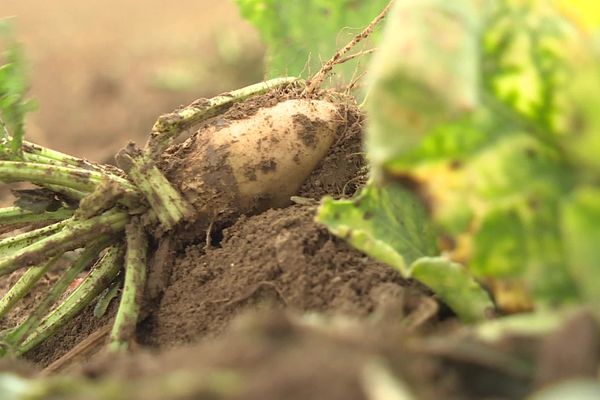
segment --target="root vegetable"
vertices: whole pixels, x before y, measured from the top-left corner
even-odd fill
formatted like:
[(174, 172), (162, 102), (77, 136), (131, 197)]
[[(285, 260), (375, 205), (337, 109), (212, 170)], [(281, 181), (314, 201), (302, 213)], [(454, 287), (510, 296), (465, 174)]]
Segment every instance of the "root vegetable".
[(186, 199), (194, 206), (200, 218), (206, 219), (225, 218), (234, 215), (259, 212), (272, 207), (280, 207), (286, 205), (315, 167), (326, 154), (334, 139), (338, 130), (344, 123), (338, 106), (331, 102), (323, 100), (294, 99), (281, 102), (272, 107), (259, 109), (255, 114), (242, 119), (232, 120), (223, 119), (216, 121), (170, 152), (165, 167), (169, 180), (177, 186)]

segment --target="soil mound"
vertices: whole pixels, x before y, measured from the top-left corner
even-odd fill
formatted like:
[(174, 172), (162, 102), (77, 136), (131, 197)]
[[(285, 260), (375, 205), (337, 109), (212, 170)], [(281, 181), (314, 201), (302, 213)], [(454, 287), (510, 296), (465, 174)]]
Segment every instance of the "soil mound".
[(157, 310), (141, 325), (140, 338), (144, 344), (155, 346), (170, 346), (190, 342), (202, 336), (214, 336), (221, 333), (232, 317), (249, 308), (273, 307), (299, 311), (314, 311), (340, 313), (356, 316), (365, 316), (374, 310), (374, 301), (370, 293), (380, 285), (387, 283), (403, 286), (408, 284), (396, 271), (361, 254), (313, 222), (314, 207), (297, 205), (279, 210), (270, 210), (258, 216), (243, 218), (226, 230), (220, 247), (205, 250), (205, 243), (188, 246), (183, 254), (176, 259), (170, 283)]

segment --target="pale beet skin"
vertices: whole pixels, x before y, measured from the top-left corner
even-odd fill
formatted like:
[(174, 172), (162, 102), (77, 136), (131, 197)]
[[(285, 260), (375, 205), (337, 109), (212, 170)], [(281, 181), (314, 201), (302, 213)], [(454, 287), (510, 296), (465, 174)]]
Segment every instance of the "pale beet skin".
[(253, 214), (269, 208), (280, 207), (289, 204), (290, 199), (326, 154), (334, 140), (338, 131), (346, 122), (342, 116), (340, 105), (326, 100), (291, 99), (282, 101), (270, 107), (261, 108), (246, 118), (230, 120), (226, 116), (216, 118), (183, 143), (173, 147), (167, 153), (168, 163), (163, 163), (167, 177), (194, 207), (200, 219), (212, 221), (242, 214)]

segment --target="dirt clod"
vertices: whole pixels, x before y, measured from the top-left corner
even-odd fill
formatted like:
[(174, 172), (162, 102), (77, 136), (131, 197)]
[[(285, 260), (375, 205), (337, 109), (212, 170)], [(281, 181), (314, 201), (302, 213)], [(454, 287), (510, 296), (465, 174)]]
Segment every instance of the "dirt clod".
[(222, 332), (233, 317), (248, 308), (275, 307), (299, 311), (339, 312), (356, 316), (367, 316), (377, 305), (368, 295), (373, 288), (385, 281), (406, 287), (407, 283), (394, 270), (365, 256), (331, 235), (322, 227), (313, 222), (314, 208), (307, 206), (293, 206), (279, 210), (270, 210), (258, 216), (241, 218), (236, 224), (225, 230), (220, 247), (205, 251), (203, 243), (189, 246), (176, 260), (170, 284), (156, 313), (143, 323), (140, 336), (144, 344), (160, 347), (188, 343), (203, 336), (215, 336)]

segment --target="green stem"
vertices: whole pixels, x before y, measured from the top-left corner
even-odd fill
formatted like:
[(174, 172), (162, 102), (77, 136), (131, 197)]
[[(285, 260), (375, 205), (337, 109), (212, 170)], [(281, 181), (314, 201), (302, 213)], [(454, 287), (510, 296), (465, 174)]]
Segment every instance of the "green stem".
[(130, 339), (134, 337), (143, 298), (143, 294), (146, 278), (147, 253), (148, 241), (142, 225), (139, 221), (134, 220), (128, 224), (126, 228), (127, 250), (125, 260), (125, 273), (124, 286), (118, 310), (110, 337), (109, 351), (120, 351), (127, 350)]
[(68, 167), (73, 165), (71, 165), (51, 158), (44, 157), (43, 155), (36, 154), (24, 153), (23, 160), (21, 161), (38, 164), (44, 164), (60, 166), (64, 166)]
[(140, 207), (147, 208), (141, 201), (142, 197), (137, 191), (135, 197), (128, 196), (122, 186), (109, 179), (105, 179), (99, 183), (93, 191), (85, 196), (79, 203), (79, 207), (75, 214), (76, 218), (90, 218), (102, 212), (111, 208), (119, 203), (126, 207), (130, 211), (139, 209)]
[(40, 325), (42, 319), (61, 295), (67, 290), (69, 286), (86, 267), (95, 260), (100, 252), (109, 245), (109, 241), (108, 237), (103, 237), (86, 247), (75, 261), (60, 277), (52, 287), (46, 296), (28, 316), (26, 320), (15, 329), (14, 329), (4, 338), (7, 344), (15, 348), (35, 329)]
[[(57, 166), (70, 166), (102, 172), (102, 169), (93, 164), (83, 160), (36, 145), (25, 141), (22, 145), (23, 155), (17, 160), (12, 161), (23, 161), (36, 164), (47, 164)], [(84, 192), (57, 185), (45, 184), (39, 184), (39, 185), (76, 200), (80, 200), (85, 196)]]
[[(96, 172), (106, 176), (109, 179), (118, 183), (124, 183), (122, 176), (122, 172), (113, 167), (98, 164), (41, 146), (28, 142), (23, 142), (24, 157), (24, 161), (39, 164), (47, 164), (60, 166), (73, 167)], [(77, 200), (84, 198), (85, 194), (82, 195), (74, 191), (70, 193), (64, 193)], [(54, 190), (60, 187), (51, 187), (49, 184), (44, 186), (61, 193), (65, 192), (67, 188), (63, 188), (60, 190)]]
[(71, 209), (61, 208), (55, 211), (39, 212), (34, 212), (18, 207), (7, 207), (5, 208), (0, 208), (0, 225), (16, 224), (34, 222), (41, 222), (57, 220), (63, 220), (69, 218), (74, 214), (74, 210)]
[(14, 236), (0, 240), (0, 260), (7, 256), (32, 244), (40, 239), (51, 235), (62, 229), (73, 220), (69, 219), (68, 220), (64, 220), (51, 225)]
[(197, 100), (188, 106), (174, 112), (162, 115), (158, 118), (153, 127), (145, 151), (153, 158), (162, 153), (179, 134), (199, 123), (221, 113), (235, 103), (255, 95), (260, 95), (276, 88), (283, 87), (297, 82), (302, 84), (303, 81), (295, 77), (284, 77), (258, 83), (208, 99)]
[(25, 161), (59, 165), (68, 166), (94, 171), (105, 174), (109, 173), (106, 168), (100, 165), (57, 151), (26, 141), (23, 144), (24, 155)]
[(26, 181), (38, 184), (50, 184), (68, 187), (77, 190), (87, 192), (92, 191), (99, 182), (101, 177), (99, 174), (84, 170), (70, 167), (23, 162), (9, 161), (0, 161), (0, 180), (7, 182), (17, 182)]
[(0, 319), (13, 309), (17, 302), (30, 292), (33, 287), (39, 280), (56, 262), (60, 258), (57, 256), (44, 263), (32, 267), (28, 269), (0, 300)]
[(123, 246), (112, 245), (104, 255), (94, 266), (91, 272), (79, 286), (59, 305), (50, 313), (47, 317), (22, 343), (16, 351), (17, 355), (21, 355), (31, 350), (55, 333), (88, 305), (114, 280), (120, 270), (123, 253)]
[(182, 220), (192, 220), (195, 213), (195, 210), (170, 183), (147, 154), (142, 153), (134, 144), (130, 144), (117, 155), (117, 159), (119, 163), (126, 171), (131, 180), (135, 183), (139, 191), (143, 193), (146, 199), (162, 225), (166, 230), (170, 230)]
[(0, 161), (0, 180), (7, 182), (18, 182), (25, 181), (37, 184), (45, 185), (45, 184), (61, 186), (85, 192), (92, 192), (97, 185), (104, 179), (108, 178), (123, 186), (124, 189), (132, 194), (136, 193), (135, 187), (130, 182), (123, 178), (113, 176), (109, 177), (105, 174), (95, 171), (91, 171), (79, 168), (54, 165), (50, 164), (38, 164), (29, 162), (7, 161)]
[(40, 262), (50, 257), (81, 247), (101, 234), (113, 234), (121, 230), (125, 225), (129, 217), (125, 212), (115, 209), (113, 209), (99, 216), (84, 220), (69, 220), (69, 224), (62, 230), (50, 236), (44, 238), (0, 259), (0, 276), (7, 274), (17, 269)]

